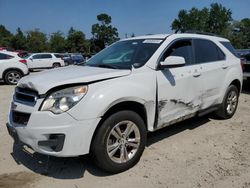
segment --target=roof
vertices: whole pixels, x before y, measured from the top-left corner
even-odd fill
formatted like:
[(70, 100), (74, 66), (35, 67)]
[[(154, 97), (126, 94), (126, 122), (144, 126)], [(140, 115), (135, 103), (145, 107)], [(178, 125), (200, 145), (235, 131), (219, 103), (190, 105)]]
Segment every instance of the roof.
[(1, 53), (13, 56), (18, 56), (18, 53), (16, 52), (4, 51), (0, 51), (0, 53)]
[(145, 39), (164, 39), (171, 35), (172, 36), (174, 36), (178, 38), (179, 37), (189, 37), (196, 38), (194, 37), (201, 38), (210, 39), (222, 41), (228, 41), (228, 39), (218, 36), (214, 36), (205, 34), (189, 33), (178, 33), (174, 34), (162, 34), (148, 35), (140, 36), (124, 39), (121, 40), (128, 40)]
[(164, 39), (170, 35), (171, 34), (155, 34), (153, 35), (147, 35), (134, 37), (130, 38), (122, 39), (123, 40), (129, 40), (144, 39)]

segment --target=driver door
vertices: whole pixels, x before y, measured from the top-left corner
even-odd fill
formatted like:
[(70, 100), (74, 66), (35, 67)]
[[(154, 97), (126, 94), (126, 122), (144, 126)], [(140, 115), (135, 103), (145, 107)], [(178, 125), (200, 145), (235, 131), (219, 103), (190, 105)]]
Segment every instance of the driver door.
[(166, 51), (161, 58), (161, 61), (164, 61), (166, 57), (171, 56), (179, 56), (185, 58), (185, 65), (183, 66), (168, 67), (157, 71), (158, 93), (158, 120), (157, 129), (179, 121), (192, 116), (197, 112), (201, 105), (202, 87), (201, 72), (200, 74), (201, 69), (200, 65), (196, 65), (194, 62), (193, 43), (193, 39), (183, 39), (174, 42)]

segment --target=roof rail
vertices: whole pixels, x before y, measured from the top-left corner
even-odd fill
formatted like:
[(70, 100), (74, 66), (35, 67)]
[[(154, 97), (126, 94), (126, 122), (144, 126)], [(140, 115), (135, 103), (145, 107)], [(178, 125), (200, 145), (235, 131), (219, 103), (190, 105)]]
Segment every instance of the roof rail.
[(219, 35), (214, 33), (206, 32), (199, 31), (195, 30), (188, 30), (183, 33), (195, 34), (199, 34), (213, 36), (219, 37)]

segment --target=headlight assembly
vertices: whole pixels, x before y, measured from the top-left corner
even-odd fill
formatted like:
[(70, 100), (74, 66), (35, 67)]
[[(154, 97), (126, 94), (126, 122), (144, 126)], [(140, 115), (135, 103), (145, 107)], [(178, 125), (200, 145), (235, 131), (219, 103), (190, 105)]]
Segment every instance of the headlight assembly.
[(87, 86), (74, 86), (76, 87), (72, 87), (60, 90), (50, 94), (44, 101), (40, 110), (43, 111), (50, 111), (54, 113), (55, 114), (59, 114), (67, 111), (79, 102), (84, 96), (87, 92), (88, 88)]

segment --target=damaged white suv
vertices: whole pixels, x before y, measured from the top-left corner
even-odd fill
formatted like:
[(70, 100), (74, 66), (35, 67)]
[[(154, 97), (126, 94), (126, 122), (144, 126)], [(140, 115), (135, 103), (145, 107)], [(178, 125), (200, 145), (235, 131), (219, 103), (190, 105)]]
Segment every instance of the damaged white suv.
[(20, 141), (39, 153), (61, 157), (76, 156), (91, 153), (96, 164), (104, 170), (114, 173), (123, 171), (133, 166), (139, 161), (146, 144), (147, 133), (194, 116), (201, 115), (214, 111), (223, 119), (231, 118), (235, 113), (242, 84), (242, 71), (239, 59), (223, 45), (230, 42), (227, 39), (203, 34), (183, 34), (159, 35), (144, 36), (121, 40), (108, 47), (93, 57), (84, 65), (65, 67), (30, 75), (20, 80), (16, 88), (11, 106), (7, 127), (10, 134), (16, 141)]

